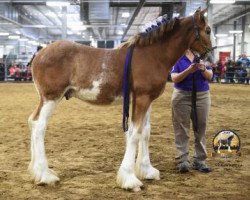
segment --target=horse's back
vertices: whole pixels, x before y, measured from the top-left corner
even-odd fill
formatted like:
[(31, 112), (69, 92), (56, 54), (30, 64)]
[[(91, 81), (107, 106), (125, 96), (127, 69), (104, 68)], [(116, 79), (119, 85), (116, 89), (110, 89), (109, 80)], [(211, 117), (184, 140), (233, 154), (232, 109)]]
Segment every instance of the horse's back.
[(116, 96), (121, 87), (121, 80), (122, 70), (118, 65), (116, 59), (120, 60), (116, 50), (100, 49), (67, 41), (57, 41), (40, 51), (35, 58), (32, 64), (33, 77), (36, 85), (38, 84), (39, 92), (48, 99), (58, 99), (69, 89), (76, 91), (85, 91), (78, 95), (73, 95), (79, 98), (85, 96), (86, 92), (89, 96), (89, 91), (101, 91), (99, 96), (104, 100), (100, 101), (112, 101), (106, 96)]

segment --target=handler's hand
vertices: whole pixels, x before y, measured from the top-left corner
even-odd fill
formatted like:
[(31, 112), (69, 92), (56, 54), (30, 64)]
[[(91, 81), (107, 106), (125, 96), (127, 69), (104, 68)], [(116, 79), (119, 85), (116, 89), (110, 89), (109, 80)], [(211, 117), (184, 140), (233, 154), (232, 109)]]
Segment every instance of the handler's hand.
[(206, 69), (206, 68), (204, 64), (197, 63), (199, 64), (196, 64), (197, 69), (201, 70), (203, 73)]
[(191, 64), (188, 68), (189, 73), (194, 73), (194, 72), (198, 70), (196, 69), (198, 69), (196, 65), (198, 64)]

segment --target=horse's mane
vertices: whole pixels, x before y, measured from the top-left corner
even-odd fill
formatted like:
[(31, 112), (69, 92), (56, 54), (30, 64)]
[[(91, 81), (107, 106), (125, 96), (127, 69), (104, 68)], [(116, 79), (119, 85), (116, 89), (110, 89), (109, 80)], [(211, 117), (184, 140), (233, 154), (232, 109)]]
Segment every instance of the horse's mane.
[(138, 33), (135, 35), (129, 38), (128, 41), (125, 42), (121, 44), (118, 48), (121, 48), (125, 46), (129, 47), (133, 45), (142, 46), (146, 46), (157, 42), (162, 41), (166, 38), (166, 34), (170, 32), (174, 29), (175, 25), (175, 24), (179, 22), (179, 18), (174, 18), (164, 23), (148, 32)]

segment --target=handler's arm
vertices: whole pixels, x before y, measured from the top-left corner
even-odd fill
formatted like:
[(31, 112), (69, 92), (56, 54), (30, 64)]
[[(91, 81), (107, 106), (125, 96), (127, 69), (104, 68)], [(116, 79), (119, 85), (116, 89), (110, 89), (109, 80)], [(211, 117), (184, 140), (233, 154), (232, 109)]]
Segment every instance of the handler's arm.
[(207, 69), (205, 65), (203, 64), (197, 64), (198, 69), (202, 72), (201, 73), (205, 79), (210, 80), (212, 79), (213, 75), (213, 73), (211, 69)]
[(188, 68), (183, 71), (179, 73), (171, 73), (171, 78), (174, 83), (178, 83), (185, 79), (189, 74), (195, 72), (197, 70), (197, 66), (196, 68), (195, 64), (191, 64)]

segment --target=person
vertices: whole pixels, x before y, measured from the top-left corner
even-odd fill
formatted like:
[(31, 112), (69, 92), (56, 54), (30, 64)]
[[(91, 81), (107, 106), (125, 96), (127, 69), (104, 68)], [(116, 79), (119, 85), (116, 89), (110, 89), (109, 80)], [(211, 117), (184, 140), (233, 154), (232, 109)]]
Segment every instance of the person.
[(226, 82), (229, 83), (234, 83), (234, 73), (235, 69), (234, 65), (235, 65), (234, 61), (230, 59), (227, 59), (229, 60), (225, 63), (226, 69)]
[[(194, 157), (192, 168), (199, 171), (208, 173), (212, 169), (208, 167), (205, 162), (207, 155), (205, 137), (207, 123), (208, 119), (208, 115), (211, 103), (209, 88), (209, 80), (211, 80), (213, 76), (212, 67), (206, 66), (202, 63), (193, 63), (194, 59), (193, 53), (188, 49), (185, 53), (177, 62), (173, 67), (171, 73), (171, 77), (174, 83), (174, 88), (172, 96), (172, 118), (175, 136), (175, 143), (177, 151), (176, 159), (177, 163), (177, 169), (182, 173), (190, 171), (189, 157), (189, 133), (192, 110), (192, 96), (193, 80), (193, 76), (195, 77), (196, 97), (197, 129), (194, 133), (195, 139), (195, 146)], [(194, 120), (192, 120), (193, 124), (194, 126)]]

